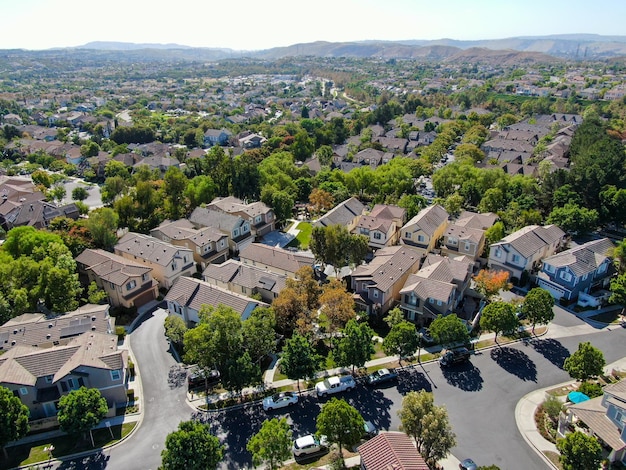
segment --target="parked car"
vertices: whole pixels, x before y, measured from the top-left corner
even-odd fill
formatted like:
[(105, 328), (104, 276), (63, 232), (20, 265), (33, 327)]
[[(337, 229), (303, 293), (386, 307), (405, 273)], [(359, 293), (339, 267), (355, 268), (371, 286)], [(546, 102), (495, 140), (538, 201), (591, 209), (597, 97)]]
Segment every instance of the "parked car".
[(370, 421), (365, 421), (364, 424), (364, 438), (367, 439), (371, 438), (377, 435), (378, 434), (378, 430), (374, 424)]
[(366, 379), (366, 383), (371, 386), (373, 386), (389, 382), (397, 379), (398, 375), (393, 369), (382, 368), (368, 375)]
[(187, 376), (188, 390), (200, 388), (204, 388), (205, 384), (210, 387), (220, 382), (220, 372), (216, 370), (209, 371), (208, 375), (205, 375), (205, 372), (201, 369), (197, 367), (193, 367)]
[(440, 357), (439, 362), (441, 366), (448, 366), (465, 362), (469, 360), (470, 356), (470, 352), (466, 347), (463, 347), (450, 350), (445, 350)]
[(430, 346), (435, 344), (435, 342), (434, 338), (430, 335), (430, 330), (427, 328), (423, 327), (418, 330), (418, 334), (420, 337), (422, 346)]
[(314, 434), (310, 434), (294, 440), (292, 449), (294, 456), (298, 457), (300, 456), (314, 454), (322, 451), (326, 449), (327, 445), (327, 441), (324, 435), (319, 440)]
[(470, 458), (463, 460), (459, 465), (459, 469), (462, 470), (477, 470), (478, 468), (477, 464), (471, 459)]
[(298, 395), (293, 392), (281, 392), (263, 399), (263, 409), (266, 411), (270, 411), (274, 409), (286, 407), (296, 404), (298, 401)]

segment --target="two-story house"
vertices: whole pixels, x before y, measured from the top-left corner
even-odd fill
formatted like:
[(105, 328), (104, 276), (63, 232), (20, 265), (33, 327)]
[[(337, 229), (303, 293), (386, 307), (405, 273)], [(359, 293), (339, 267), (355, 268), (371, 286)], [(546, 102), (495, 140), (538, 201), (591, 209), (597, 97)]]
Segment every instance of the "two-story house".
[(217, 210), (235, 216), (239, 216), (249, 223), (253, 237), (257, 240), (275, 229), (275, 216), (273, 210), (261, 201), (247, 203), (233, 196), (221, 198), (216, 198), (206, 207), (211, 210)]
[(357, 310), (361, 310), (367, 313), (381, 316), (387, 313), (394, 305), (400, 301), (400, 291), (411, 274), (416, 272), (420, 265), (420, 254), (410, 247), (399, 245), (379, 249), (370, 263), (358, 266), (352, 273), (350, 279), (350, 289), (354, 294), (353, 296)]
[(298, 270), (305, 266), (313, 267), (315, 262), (314, 256), (310, 252), (298, 251), (291, 251), (280, 248), (258, 243), (253, 243), (242, 250), (239, 257), (242, 264), (256, 267), (280, 275), (290, 277), (295, 277)]
[(76, 259), (77, 266), (80, 274), (86, 277), (89, 282), (95, 282), (97, 286), (106, 292), (110, 304), (117, 307), (129, 308), (142, 306), (158, 297), (158, 283), (152, 276), (153, 269), (140, 263), (100, 249), (85, 249)]
[(577, 430), (596, 437), (605, 449), (609, 452), (607, 458), (610, 462), (617, 462), (626, 463), (626, 380), (622, 380), (616, 383), (606, 385), (603, 389), (603, 395), (598, 397), (567, 406), (565, 410), (565, 426), (559, 426), (560, 437), (565, 437), (561, 431), (571, 425)]
[(228, 237), (224, 233), (217, 229), (212, 227), (195, 228), (190, 220), (186, 219), (181, 219), (174, 221), (166, 220), (157, 227), (150, 231), (150, 235), (158, 239), (176, 246), (181, 246), (192, 250), (195, 262), (204, 270), (210, 263), (221, 263), (228, 259), (229, 252)]
[(197, 207), (188, 218), (196, 228), (211, 227), (220, 231), (228, 237), (229, 250), (231, 255), (236, 255), (254, 241), (249, 221), (240, 216), (232, 215), (221, 211), (210, 209), (206, 207)]
[(57, 416), (59, 398), (82, 386), (99, 389), (109, 408), (109, 416), (114, 416), (116, 408), (126, 403), (126, 380), (128, 360), (128, 351), (117, 349), (117, 336), (93, 331), (88, 331), (71, 339), (67, 344), (42, 347), (19, 345), (0, 355), (0, 385), (6, 387), (28, 407), (31, 421)]
[(198, 279), (187, 277), (180, 277), (174, 284), (165, 297), (169, 313), (178, 316), (184, 320), (187, 325), (194, 325), (200, 322), (199, 313), (203, 305), (214, 307), (221, 305), (231, 308), (239, 314), (242, 320), (246, 320), (256, 308), (270, 306), (264, 302), (256, 300), (247, 296), (235, 293), (223, 288)]
[(361, 217), (365, 212), (366, 207), (356, 198), (352, 197), (340, 203), (313, 223), (313, 227), (326, 227), (334, 225), (341, 225), (346, 227), (351, 232), (353, 231)]
[(192, 276), (196, 271), (192, 250), (164, 242), (152, 236), (131, 232), (127, 232), (114, 247), (114, 253), (130, 260), (133, 260), (146, 266), (152, 268), (152, 275), (158, 282), (160, 288), (169, 289), (177, 278), (184, 276)]
[(228, 144), (229, 140), (232, 136), (232, 133), (228, 130), (223, 128), (221, 129), (207, 129), (204, 134), (203, 140), (204, 146), (208, 147), (217, 145), (224, 146)]
[(400, 243), (411, 247), (417, 251), (421, 255), (425, 255), (430, 252), (435, 248), (438, 241), (442, 236), (448, 224), (449, 213), (441, 206), (436, 204), (423, 209), (401, 228)]
[(475, 260), (479, 258), (483, 252), (485, 244), (485, 231), (494, 224), (498, 217), (495, 213), (478, 213), (463, 211), (456, 220), (448, 225), (444, 233), (441, 248), (441, 253), (448, 256), (467, 255)]
[(459, 305), (471, 280), (473, 262), (468, 258), (461, 256), (453, 258), (430, 254), (425, 260), (420, 270), (415, 274), (409, 276), (401, 290), (401, 309), (407, 319), (421, 326), (427, 326), (439, 315), (446, 315), (453, 312)]
[(271, 303), (285, 287), (287, 276), (275, 273), (249, 264), (245, 264), (239, 261), (230, 259), (221, 264), (210, 264), (203, 272), (203, 280), (209, 283), (223, 288), (233, 292), (248, 296), (255, 295), (259, 295), (264, 302)]
[(614, 247), (613, 243), (606, 237), (588, 242), (543, 259), (542, 265), (537, 277), (538, 286), (548, 290), (556, 300), (563, 298), (569, 301), (577, 298), (586, 302), (593, 303), (595, 299), (588, 295), (594, 288), (608, 285), (609, 277), (612, 272), (612, 266), (611, 253)]
[(555, 225), (540, 226), (536, 225), (530, 225), (519, 230), (490, 245), (488, 264), (492, 270), (507, 271), (511, 277), (519, 279), (524, 271), (531, 272), (538, 267), (541, 260), (554, 254), (565, 241), (566, 235), (560, 228)]
[(401, 228), (404, 224), (406, 220), (406, 210), (397, 206), (389, 205), (377, 204), (368, 215), (362, 215), (351, 233), (368, 237), (368, 242), (369, 246), (372, 250), (376, 250), (386, 246), (391, 246), (397, 244)]

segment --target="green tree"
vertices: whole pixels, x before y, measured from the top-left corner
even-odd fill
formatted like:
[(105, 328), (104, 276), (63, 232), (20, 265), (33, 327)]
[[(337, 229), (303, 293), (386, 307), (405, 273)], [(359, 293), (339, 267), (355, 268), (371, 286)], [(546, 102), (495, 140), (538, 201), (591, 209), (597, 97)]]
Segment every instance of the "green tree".
[(58, 412), (57, 417), (61, 430), (71, 434), (81, 434), (85, 437), (86, 432), (90, 430), (104, 418), (108, 412), (108, 408), (106, 400), (98, 389), (94, 388), (87, 388), (83, 386), (79, 389), (73, 390), (60, 398), (58, 406)]
[(456, 314), (452, 314), (445, 316), (439, 315), (432, 323), (430, 326), (430, 333), (436, 342), (444, 346), (459, 343), (466, 343), (469, 339), (469, 333), (466, 326)]
[(286, 341), (283, 351), (280, 364), (281, 371), (290, 379), (297, 380), (298, 391), (300, 391), (299, 383), (301, 379), (313, 377), (320, 368), (322, 358), (315, 352), (315, 350), (305, 337), (295, 333), (292, 337)]
[(423, 390), (418, 392), (414, 391), (409, 392), (403, 399), (402, 406), (398, 413), (401, 422), (400, 429), (415, 439), (418, 450), (428, 464), (432, 466), (439, 460), (445, 457), (456, 444), (456, 437), (451, 428), (446, 409), (434, 404), (433, 394)]
[(110, 249), (117, 243), (117, 237), (116, 233), (119, 222), (119, 217), (116, 211), (110, 208), (106, 208), (98, 208), (90, 212), (89, 217), (86, 222), (88, 228), (95, 246), (99, 248)]
[(220, 444), (218, 438), (212, 435), (208, 425), (192, 421), (184, 421), (179, 423), (178, 430), (170, 433), (166, 438), (165, 447), (161, 453), (162, 463), (160, 469), (165, 470), (216, 470), (224, 455), (224, 446)]
[(113, 176), (107, 178), (101, 188), (101, 199), (104, 204), (109, 204), (113, 203), (116, 199), (127, 191), (129, 184), (127, 180), (119, 176)]
[(362, 368), (375, 352), (372, 340), (375, 332), (364, 322), (359, 323), (356, 319), (350, 319), (347, 323), (338, 340), (336, 349), (334, 352), (334, 357), (338, 366), (343, 367), (352, 366), (353, 374), (355, 367)]
[(29, 429), (29, 410), (27, 406), (22, 403), (20, 399), (16, 396), (6, 387), (0, 386), (0, 446), (4, 453), (5, 457), (7, 457), (5, 446), (9, 442), (17, 440), (21, 438), (27, 434)]
[(291, 458), (292, 433), (286, 418), (274, 418), (269, 420), (264, 421), (259, 432), (253, 435), (248, 442), (246, 448), (252, 455), (253, 465), (258, 466), (265, 464), (271, 470), (275, 470), (281, 467), (285, 461)]
[(363, 434), (364, 426), (364, 419), (357, 410), (342, 399), (333, 398), (323, 405), (316, 422), (317, 435), (325, 435), (330, 443), (336, 443), (339, 448), (339, 457), (343, 457), (342, 450), (344, 446), (352, 446), (356, 444), (360, 441)]
[(253, 362), (258, 363), (265, 357), (275, 352), (276, 347), (275, 316), (274, 311), (270, 308), (257, 308), (252, 313), (250, 317), (243, 322), (242, 329), (243, 339), (244, 345)]
[(81, 186), (78, 186), (72, 190), (72, 199), (75, 201), (82, 201), (86, 199), (89, 195), (87, 190)]
[(285, 221), (291, 217), (295, 202), (294, 197), (286, 191), (278, 191), (273, 193), (271, 206), (275, 214), (277, 221), (281, 222)]
[(554, 299), (551, 294), (546, 290), (538, 287), (530, 290), (526, 296), (522, 305), (522, 312), (530, 322), (532, 325), (532, 334), (534, 334), (536, 324), (548, 324), (554, 317), (553, 305), (554, 307)]
[(107, 293), (103, 289), (99, 288), (95, 281), (92, 281), (87, 288), (87, 303), (98, 304), (107, 298)]
[(185, 202), (184, 195), (188, 180), (179, 168), (172, 166), (165, 172), (163, 190), (165, 197), (164, 203), (166, 216), (173, 220), (177, 220), (182, 217), (185, 211)]
[(567, 232), (572, 233), (585, 234), (591, 232), (597, 228), (599, 217), (597, 209), (591, 209), (573, 204), (569, 203), (562, 207), (555, 207), (545, 221), (549, 224), (555, 224)]
[(247, 386), (254, 386), (262, 383), (262, 373), (258, 363), (254, 363), (248, 351), (244, 351), (241, 355), (231, 358), (227, 368), (227, 373), (222, 375), (221, 382), (229, 390), (239, 393)]
[(164, 323), (165, 335), (171, 342), (179, 346), (183, 346), (185, 334), (188, 330), (187, 326), (182, 318), (176, 315), (168, 315), (165, 319)]
[(398, 202), (398, 206), (404, 208), (407, 214), (407, 220), (412, 219), (416, 215), (423, 209), (428, 206), (428, 202), (426, 198), (420, 195), (410, 194), (405, 194), (400, 198)]
[(402, 358), (407, 356), (415, 352), (419, 345), (419, 339), (415, 327), (412, 323), (403, 320), (392, 327), (389, 333), (384, 339), (382, 345), (384, 352), (388, 355), (399, 355), (399, 364), (401, 364)]
[(62, 184), (58, 184), (58, 185), (53, 186), (49, 192), (48, 193), (51, 198), (53, 201), (57, 201), (59, 203), (64, 199), (67, 193), (66, 189), (65, 188)]
[(399, 307), (394, 307), (393, 309), (389, 310), (387, 316), (383, 320), (388, 325), (390, 329), (397, 324), (404, 321), (404, 315)]
[(316, 259), (320, 260), (325, 264), (329, 264), (333, 266), (337, 274), (341, 268), (351, 263), (358, 264), (364, 259), (368, 249), (368, 241), (366, 237), (362, 235), (351, 235), (346, 226), (338, 225), (331, 225), (327, 227), (314, 227), (311, 236), (311, 241), (309, 247), (313, 253)]
[(214, 199), (217, 192), (216, 186), (210, 176), (203, 175), (199, 175), (190, 180), (184, 191), (184, 195), (189, 201), (189, 206), (191, 210), (203, 204), (209, 203)]
[(599, 468), (602, 458), (602, 448), (598, 441), (595, 437), (587, 435), (579, 431), (575, 431), (566, 435), (566, 437), (557, 441), (557, 448), (561, 454), (559, 458), (564, 470), (586, 470)]
[(515, 307), (509, 303), (497, 301), (487, 305), (484, 307), (479, 321), (481, 329), (494, 332), (495, 336), (494, 340), (498, 345), (497, 338), (500, 333), (501, 334), (513, 332), (518, 325), (519, 322), (515, 314)]
[(572, 378), (583, 381), (601, 375), (606, 364), (603, 353), (589, 342), (583, 342), (579, 344), (578, 350), (565, 360), (563, 365), (563, 369), (568, 372)]

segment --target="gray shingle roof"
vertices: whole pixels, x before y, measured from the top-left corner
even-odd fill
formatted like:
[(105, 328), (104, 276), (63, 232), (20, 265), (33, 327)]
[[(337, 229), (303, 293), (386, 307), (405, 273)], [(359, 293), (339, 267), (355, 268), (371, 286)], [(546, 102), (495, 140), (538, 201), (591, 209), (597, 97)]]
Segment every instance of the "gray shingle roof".
[(129, 232), (122, 237), (114, 248), (116, 254), (123, 253), (161, 265), (166, 266), (176, 257), (183, 253), (188, 253), (191, 261), (193, 254), (191, 250), (164, 242), (154, 237), (133, 232)]
[(313, 225), (317, 227), (317, 226), (346, 225), (352, 222), (354, 218), (363, 214), (365, 207), (358, 199), (353, 197), (342, 202), (315, 222)]
[(137, 277), (150, 272), (153, 269), (139, 263), (100, 249), (85, 249), (76, 259), (77, 263), (83, 264), (102, 280), (113, 283), (118, 286), (123, 286), (131, 277)]
[(313, 255), (307, 252), (293, 252), (280, 248), (258, 243), (252, 243), (240, 252), (240, 259), (244, 262), (248, 261), (252, 264), (261, 267), (269, 266), (291, 273), (296, 273), (302, 266), (313, 266), (315, 260)]
[(370, 263), (358, 266), (352, 273), (353, 279), (358, 279), (365, 278), (369, 280), (380, 290), (385, 292), (404, 275), (419, 266), (420, 255), (410, 247), (403, 245), (395, 246), (385, 247), (377, 251), (374, 257)]
[(609, 257), (614, 247), (613, 243), (607, 238), (591, 241), (579, 246), (571, 248), (567, 250), (544, 259), (544, 262), (555, 267), (569, 267), (575, 275), (579, 277), (594, 271)]
[(435, 204), (423, 209), (409, 221), (404, 225), (403, 229), (413, 227), (413, 226), (431, 236), (433, 235), (439, 226), (447, 221), (449, 216), (446, 210), (442, 206)]
[(505, 245), (509, 244), (523, 256), (527, 258), (533, 255), (546, 246), (550, 245), (556, 241), (565, 237), (565, 233), (560, 228), (555, 225), (542, 226), (534, 225), (529, 225), (505, 237), (500, 241), (491, 246)]
[(242, 220), (241, 217), (225, 213), (220, 211), (208, 209), (208, 208), (197, 207), (190, 216), (189, 219), (194, 225), (202, 227), (212, 227), (220, 230), (229, 235), (233, 232), (233, 229), (239, 226)]
[(267, 290), (278, 294), (285, 286), (287, 277), (273, 273), (267, 271), (250, 265), (245, 265), (240, 262), (231, 259), (221, 264), (209, 264), (203, 273), (204, 279), (209, 282), (213, 279), (224, 283), (228, 282), (251, 289), (258, 288)]

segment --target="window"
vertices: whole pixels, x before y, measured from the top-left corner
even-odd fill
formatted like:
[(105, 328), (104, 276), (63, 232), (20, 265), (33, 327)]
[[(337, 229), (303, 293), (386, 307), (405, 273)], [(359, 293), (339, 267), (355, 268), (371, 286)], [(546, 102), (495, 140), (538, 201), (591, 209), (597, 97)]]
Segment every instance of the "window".
[[(198, 245), (198, 247), (196, 247), (196, 250), (197, 254), (201, 254), (201, 249)], [(206, 246), (205, 249), (206, 251)]]
[(455, 246), (457, 245), (458, 241), (459, 240), (455, 237), (449, 236), (448, 239), (449, 244)]
[(245, 233), (249, 232), (250, 229), (248, 224), (244, 224), (242, 228), (242, 234)]
[(423, 242), (425, 241), (425, 237), (424, 236), (420, 234), (417, 238), (418, 242)]
[(380, 232), (375, 232), (373, 236), (375, 238), (373, 239), (379, 240), (383, 237), (382, 236)]
[(467, 252), (469, 252), (471, 248), (471, 246), (470, 242), (466, 241), (464, 246), (464, 250)]
[(226, 241), (222, 240), (220, 242), (220, 248), (224, 248), (225, 244), (225, 242)]
[(28, 393), (28, 389), (25, 387), (20, 387), (19, 391), (20, 395), (27, 395)]
[(53, 379), (53, 375), (48, 375), (46, 376), (45, 377), (45, 382), (48, 383), (52, 383)]
[(500, 248), (496, 248), (496, 250), (494, 252), (494, 256), (497, 258), (501, 258), (502, 254), (502, 250)]
[(607, 263), (604, 263), (600, 265), (598, 269), (598, 273), (601, 274), (605, 272), (606, 272), (607, 268)]
[(149, 277), (148, 273), (144, 273), (143, 275), (142, 273), (142, 281), (144, 281), (144, 282), (148, 280), (149, 278)]
[(374, 298), (378, 298), (379, 294), (378, 296), (378, 290), (374, 289), (373, 291), (372, 289), (372, 295)]
[(70, 390), (74, 390), (78, 388), (78, 385), (76, 380), (72, 378), (71, 378), (69, 379), (68, 379), (67, 383)]
[(555, 270), (554, 266), (544, 263), (543, 268), (545, 272), (553, 274), (555, 271)]
[(512, 257), (512, 262), (516, 264), (519, 264), (520, 260), (520, 256), (516, 254), (513, 254)]
[(110, 370), (111, 378), (114, 382), (121, 379), (121, 375), (120, 370)]
[(111, 281), (110, 283), (110, 288), (113, 290), (115, 290), (115, 286)]
[(582, 280), (585, 281), (588, 279), (588, 274), (584, 274), (582, 277)]
[(172, 263), (171, 266), (171, 270), (174, 271), (178, 268), (177, 267), (176, 263)]
[(183, 256), (183, 262), (186, 264), (187, 263), (188, 259), (186, 255)]
[(409, 232), (405, 232), (405, 238), (410, 239), (411, 239), (411, 233)]
[(238, 237), (239, 235), (239, 229), (237, 228), (238, 229), (234, 229), (233, 233), (234, 237)]
[(131, 280), (126, 284), (126, 288), (127, 290), (131, 290), (135, 288), (136, 286), (136, 282), (135, 280)]
[(256, 216), (254, 220), (255, 225), (256, 224), (259, 224), (260, 223), (262, 219), (261, 220), (261, 216)]
[(430, 298), (428, 299), (430, 304), (434, 304), (434, 299), (432, 298)]
[(365, 235), (369, 235), (369, 229), (365, 228), (360, 228), (360, 234)]
[(442, 301), (441, 300), (437, 300), (437, 305), (440, 306), (442, 305)]
[(571, 282), (573, 277), (570, 273), (566, 271), (562, 271), (559, 277), (563, 280), (567, 282)]

